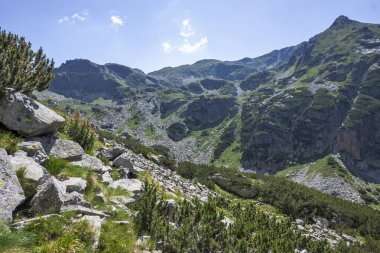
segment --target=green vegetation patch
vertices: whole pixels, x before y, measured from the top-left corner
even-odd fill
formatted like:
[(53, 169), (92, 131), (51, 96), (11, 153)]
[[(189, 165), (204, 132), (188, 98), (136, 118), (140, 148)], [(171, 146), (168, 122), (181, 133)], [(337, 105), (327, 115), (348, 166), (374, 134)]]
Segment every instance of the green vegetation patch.
[(2, 148), (6, 150), (8, 154), (12, 154), (18, 150), (17, 144), (23, 141), (23, 139), (15, 134), (11, 132), (6, 130), (0, 129), (0, 148)]

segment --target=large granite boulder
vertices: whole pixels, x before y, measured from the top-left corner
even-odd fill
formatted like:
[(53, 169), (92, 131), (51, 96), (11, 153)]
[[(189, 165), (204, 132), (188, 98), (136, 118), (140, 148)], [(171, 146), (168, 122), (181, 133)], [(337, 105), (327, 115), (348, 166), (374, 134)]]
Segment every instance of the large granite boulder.
[(17, 131), (19, 134), (27, 136), (33, 136), (51, 133), (56, 131), (59, 128), (63, 126), (65, 119), (53, 111), (41, 104), (18, 92), (12, 92), (8, 91), (0, 97), (0, 122), (9, 129)]
[(25, 197), (28, 198), (34, 195), (37, 191), (37, 187), (45, 182), (49, 177), (48, 173), (44, 167), (39, 164), (32, 158), (28, 157), (26, 153), (22, 151), (17, 151), (13, 156), (9, 156), (9, 161), (12, 168), (16, 173), (22, 173), (23, 178), (25, 185), (23, 185), (25, 192)]
[(66, 190), (64, 185), (54, 177), (50, 177), (40, 188), (36, 195), (32, 199), (30, 203), (31, 205), (31, 211), (35, 213), (40, 214), (59, 213), (65, 201)]
[(7, 154), (5, 150), (0, 149), (0, 220), (3, 220), (7, 222), (12, 222), (12, 214), (18, 205), (22, 203), (25, 199), (24, 193), (22, 188), (18, 180), (15, 172), (9, 163)]

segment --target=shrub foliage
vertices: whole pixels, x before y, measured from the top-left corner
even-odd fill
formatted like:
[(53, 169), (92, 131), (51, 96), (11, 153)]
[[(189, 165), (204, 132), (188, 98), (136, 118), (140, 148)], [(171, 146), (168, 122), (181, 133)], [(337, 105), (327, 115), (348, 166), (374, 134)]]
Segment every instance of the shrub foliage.
[(17, 91), (28, 93), (32, 92), (34, 90), (39, 90), (39, 91), (47, 89), (53, 77), (54, 62), (52, 59), (48, 59), (41, 48), (34, 52), (31, 48), (31, 43), (26, 41), (25, 38), (11, 33), (8, 33), (0, 28), (0, 93), (3, 93), (7, 88), (11, 88)]

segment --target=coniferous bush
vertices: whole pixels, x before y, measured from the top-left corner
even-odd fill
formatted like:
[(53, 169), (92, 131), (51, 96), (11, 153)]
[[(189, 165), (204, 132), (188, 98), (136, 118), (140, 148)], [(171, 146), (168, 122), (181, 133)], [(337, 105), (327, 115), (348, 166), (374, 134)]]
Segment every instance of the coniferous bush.
[(85, 151), (91, 150), (94, 147), (95, 143), (95, 129), (92, 125), (89, 120), (86, 120), (82, 118), (80, 113), (76, 112), (73, 117), (71, 117), (68, 121), (66, 128), (66, 132), (73, 140), (74, 141), (80, 144)]
[(52, 59), (48, 59), (40, 47), (35, 53), (31, 48), (31, 43), (25, 40), (25, 38), (11, 33), (8, 33), (0, 28), (0, 93), (2, 93), (8, 88), (25, 93), (30, 93), (34, 90), (39, 90), (39, 91), (47, 89), (53, 77), (54, 62)]

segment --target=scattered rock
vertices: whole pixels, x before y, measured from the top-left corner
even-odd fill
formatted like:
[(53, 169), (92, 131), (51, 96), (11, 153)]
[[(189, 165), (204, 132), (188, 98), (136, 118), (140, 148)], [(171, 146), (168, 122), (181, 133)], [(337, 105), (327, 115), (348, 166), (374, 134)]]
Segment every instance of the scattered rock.
[(110, 186), (111, 188), (115, 189), (120, 188), (132, 193), (135, 194), (139, 193), (142, 190), (143, 184), (142, 182), (136, 179), (121, 179), (113, 182)]
[(104, 149), (104, 148), (99, 151), (99, 155), (109, 160), (110, 161), (114, 160), (115, 158), (119, 156), (125, 152), (125, 148), (124, 148), (120, 146), (116, 146), (111, 149)]
[(26, 227), (28, 225), (33, 222), (39, 221), (45, 219), (47, 219), (51, 217), (58, 217), (61, 215), (55, 214), (48, 214), (50, 215), (46, 215), (33, 218), (24, 220), (17, 222), (14, 223), (10, 226), (13, 228), (18, 229), (22, 229)]
[(42, 184), (47, 180), (49, 176), (45, 168), (36, 162), (31, 158), (26, 156), (27, 154), (22, 151), (18, 151), (13, 156), (9, 156), (9, 161), (12, 167), (15, 172), (23, 172), (23, 178), (28, 182), (22, 187), (26, 187), (25, 192), (25, 197), (28, 198), (34, 195), (37, 191), (37, 187)]
[(95, 157), (85, 154), (83, 154), (81, 160), (79, 161), (70, 162), (74, 165), (80, 166), (81, 167), (86, 168), (90, 170), (95, 172), (99, 172), (103, 171), (103, 164), (101, 160)]
[(39, 103), (18, 92), (14, 92), (8, 91), (0, 97), (0, 122), (9, 129), (17, 131), (19, 134), (27, 136), (33, 136), (47, 134), (55, 131), (63, 125), (65, 121), (63, 117)]
[(109, 217), (109, 215), (101, 211), (94, 209), (78, 205), (67, 205), (69, 206), (64, 206), (61, 208), (61, 212), (73, 211), (79, 214), (88, 215), (93, 215), (101, 217)]
[(173, 214), (176, 204), (175, 200), (173, 199), (170, 199), (166, 200), (166, 206), (165, 215), (167, 216), (171, 216)]
[(131, 223), (128, 221), (114, 221), (115, 224), (120, 225), (128, 225)]
[(24, 141), (26, 142), (22, 142), (17, 145), (19, 149), (24, 151), (27, 153), (28, 157), (32, 157), (37, 163), (41, 164), (45, 162), (48, 158), (48, 157), (41, 143), (37, 141)]
[(89, 225), (90, 225), (92, 229), (94, 234), (93, 241), (92, 249), (94, 250), (98, 248), (99, 244), (99, 240), (101, 232), (102, 221), (100, 217), (99, 216), (95, 216), (85, 215), (79, 220), (82, 221), (87, 221)]
[(71, 177), (67, 180), (61, 182), (66, 186), (66, 192), (69, 193), (74, 192), (83, 193), (87, 185), (86, 179), (85, 181), (84, 179), (77, 177)]
[(64, 206), (67, 206), (78, 205), (90, 208), (91, 206), (91, 204), (85, 200), (83, 194), (77, 193), (79, 192), (74, 191), (66, 195), (65, 199)]
[(151, 238), (150, 236), (145, 236), (147, 235), (138, 237), (137, 242), (136, 240), (136, 245), (140, 246), (144, 244), (148, 243)]
[(125, 205), (123, 206), (129, 207), (133, 205), (136, 201), (134, 198), (130, 198), (123, 196), (114, 196), (110, 197), (111, 204), (112, 203), (119, 205)]
[(102, 182), (108, 185), (113, 183), (113, 180), (109, 172), (108, 171), (104, 173), (100, 176), (101, 183)]
[(8, 222), (12, 221), (12, 214), (18, 205), (22, 203), (25, 199), (24, 193), (22, 188), (18, 180), (15, 172), (10, 165), (6, 151), (0, 148), (0, 220), (4, 220), (4, 221)]
[(144, 172), (144, 169), (142, 169), (136, 166), (132, 166), (132, 167), (133, 168), (129, 169), (129, 173), (131, 173), (136, 176), (140, 174), (142, 172)]
[(113, 166), (126, 168), (131, 169), (133, 168), (133, 165), (128, 154), (126, 153), (124, 153), (119, 156), (113, 161)]
[(224, 225), (225, 223), (225, 225), (227, 229), (231, 227), (234, 223), (232, 220), (225, 216), (224, 217), (221, 221)]
[(99, 192), (101, 193), (96, 194), (93, 200), (97, 202), (105, 203), (106, 201), (106, 199), (103, 193), (104, 192)]
[(77, 143), (73, 141), (68, 140), (56, 139), (51, 149), (47, 152), (49, 155), (64, 159), (70, 161), (79, 161), (81, 160), (83, 155), (84, 155), (84, 151), (82, 147)]
[(32, 199), (30, 203), (31, 205), (31, 210), (33, 213), (40, 214), (58, 213), (63, 205), (65, 200), (65, 194), (66, 190), (64, 185), (54, 177), (52, 176), (42, 185), (36, 194)]

